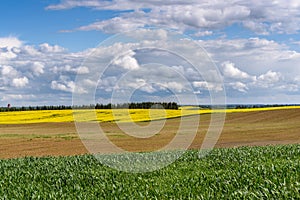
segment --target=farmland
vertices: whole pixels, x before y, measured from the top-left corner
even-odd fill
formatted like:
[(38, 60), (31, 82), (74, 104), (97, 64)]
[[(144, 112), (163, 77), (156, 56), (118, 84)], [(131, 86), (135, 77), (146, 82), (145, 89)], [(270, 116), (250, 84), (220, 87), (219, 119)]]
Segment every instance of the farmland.
[(229, 113), (252, 112), (264, 111), (281, 110), (296, 109), (300, 109), (300, 106), (288, 106), (278, 107), (260, 108), (238, 109), (229, 109), (225, 110), (217, 109), (212, 110), (206, 109), (198, 109), (192, 106), (186, 106), (178, 110), (146, 109), (116, 109), (82, 110), (54, 110), (32, 111), (24, 111), (4, 112), (0, 112), (0, 124), (18, 124), (37, 123), (60, 122), (74, 122), (74, 115), (81, 121), (86, 121), (113, 122), (117, 121), (118, 122), (139, 122), (180, 117), (181, 116), (187, 116), (201, 114), (221, 113), (224, 112)]
[[(196, 110), (187, 106), (184, 110), (187, 120), (194, 121), (196, 112), (201, 112), (198, 132), (188, 150), (184, 156), (167, 167), (150, 173), (131, 174), (115, 170), (103, 165), (90, 155), (77, 135), (75, 124), (70, 111), (42, 111), (32, 114), (37, 111), (15, 112), (10, 112), (5, 116), (1, 116), (0, 133), (0, 199), (102, 199), (106, 198), (133, 199), (149, 198), (166, 199), (231, 199), (241, 198), (252, 199), (268, 198), (279, 199), (299, 198), (300, 182), (300, 133), (300, 111), (299, 107), (256, 109), (241, 109), (227, 110), (224, 128), (214, 150), (205, 157), (198, 160), (197, 154), (211, 120), (211, 110)], [(161, 148), (171, 141), (178, 128), (180, 120), (176, 114), (182, 114), (182, 111), (169, 111), (164, 128), (157, 134), (149, 138), (137, 138), (124, 134), (117, 125), (111, 121), (112, 113), (107, 110), (97, 110), (97, 116), (99, 124), (113, 143), (129, 152), (153, 151)], [(166, 113), (150, 113), (145, 110), (132, 110), (130, 117), (121, 113), (117, 116), (120, 122), (134, 121), (134, 116), (144, 116), (143, 120), (135, 121), (138, 125), (145, 126), (149, 124), (149, 116), (158, 118), (166, 117)], [(80, 110), (86, 122), (92, 119), (84, 110)], [(10, 118), (15, 123), (6, 123)]]
[[(269, 110), (245, 112), (228, 112), (226, 118), (223, 131), (215, 147), (228, 147), (276, 144), (289, 144), (300, 143), (300, 113), (300, 109), (279, 109), (275, 110)], [(78, 136), (74, 122), (57, 122), (47, 123), (6, 124), (0, 124), (0, 158), (8, 158), (28, 156), (69, 155), (75, 155), (88, 153)], [(180, 122), (180, 118), (173, 118), (167, 120), (163, 129), (157, 134), (149, 138), (135, 138), (123, 133), (115, 123), (100, 123), (102, 128), (106, 133), (109, 139), (118, 146), (128, 151), (152, 151), (161, 148), (170, 142), (177, 130)], [(200, 147), (211, 120), (210, 113), (201, 115), (198, 132), (190, 147), (196, 149)], [(150, 122), (139, 122), (138, 124), (142, 126), (146, 125)], [(194, 116), (185, 117), (192, 121)]]
[(35, 158), (31, 157), (6, 160), (0, 160), (0, 199), (116, 199), (235, 199), (300, 199), (300, 175), (299, 171), (300, 165), (300, 145), (256, 147), (245, 147), (226, 149), (215, 149), (208, 156), (198, 160), (197, 151), (190, 150), (181, 158), (167, 167), (151, 173), (131, 174), (114, 170), (99, 163), (94, 157), (89, 155), (65, 157), (51, 157)]

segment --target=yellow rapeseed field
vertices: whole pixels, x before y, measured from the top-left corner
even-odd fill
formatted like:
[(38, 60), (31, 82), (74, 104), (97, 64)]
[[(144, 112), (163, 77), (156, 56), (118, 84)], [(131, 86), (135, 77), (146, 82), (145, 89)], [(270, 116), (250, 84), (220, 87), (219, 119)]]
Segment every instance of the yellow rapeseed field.
[(178, 110), (146, 109), (118, 109), (112, 110), (108, 109), (94, 110), (56, 110), (34, 111), (27, 111), (5, 112), (0, 112), (0, 124), (15, 124), (32, 123), (55, 122), (66, 122), (81, 121), (88, 122), (92, 121), (107, 122), (134, 122), (147, 121), (185, 116), (199, 114), (214, 113), (227, 112), (225, 113), (242, 112), (267, 111), (268, 110), (291, 109), (299, 109), (300, 106), (287, 106), (277, 107), (261, 108), (239, 109), (214, 110), (204, 109), (197, 109), (197, 107), (187, 106), (186, 107), (182, 107)]

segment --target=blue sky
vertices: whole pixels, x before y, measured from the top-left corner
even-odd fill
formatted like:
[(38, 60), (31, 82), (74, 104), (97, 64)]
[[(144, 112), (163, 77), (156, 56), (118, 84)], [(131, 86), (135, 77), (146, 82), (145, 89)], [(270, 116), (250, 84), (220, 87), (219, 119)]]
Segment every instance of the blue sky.
[[(23, 1), (13, 0), (11, 1), (1, 1), (1, 17), (0, 21), (1, 25), (0, 35), (3, 37), (10, 35), (15, 36), (29, 44), (37, 45), (42, 43), (57, 44), (65, 47), (71, 51), (79, 51), (87, 48), (96, 46), (99, 42), (107, 37), (107, 34), (104, 34), (98, 31), (66, 33), (60, 32), (63, 30), (71, 30), (85, 24), (91, 23), (97, 20), (103, 20), (112, 17), (116, 14), (111, 11), (104, 11), (98, 12), (85, 8), (75, 8), (71, 10), (58, 11), (54, 10), (46, 10), (46, 7), (50, 4), (58, 1), (37, 1), (33, 0)], [(8, 21), (7, 16), (10, 16)]]
[[(186, 95), (186, 103), (189, 103), (188, 92), (197, 96), (201, 102), (209, 102), (208, 92), (220, 92), (220, 86), (212, 80), (192, 79), (187, 79), (193, 87), (189, 92), (185, 83), (167, 79), (168, 69), (176, 70), (186, 77), (192, 69), (183, 62), (174, 63), (166, 63), (165, 60), (177, 60), (167, 55), (157, 57), (158, 51), (152, 51), (146, 56), (171, 68), (161, 69), (163, 73), (158, 76), (151, 76), (151, 70), (145, 70), (152, 66), (142, 67), (145, 54), (130, 48), (129, 55), (123, 55), (112, 62), (111, 71), (100, 80), (91, 80), (88, 76), (94, 69), (87, 65), (83, 65), (85, 60), (98, 45), (115, 34), (133, 32), (137, 29), (145, 31), (136, 34), (165, 34), (165, 32), (150, 29), (147, 27), (155, 27), (159, 30), (174, 30), (186, 35), (206, 50), (208, 54), (214, 62), (222, 78), (226, 94), (227, 103), (300, 103), (300, 71), (299, 67), (300, 57), (300, 2), (296, 0), (262, 1), (249, 0), (211, 1), (193, 0), (189, 1), (177, 0), (168, 1), (148, 0), (113, 0), (109, 1), (99, 0), (44, 0), (36, 1), (2, 0), (0, 10), (0, 106), (5, 106), (9, 103), (16, 106), (29, 105), (45, 105), (72, 104), (72, 97), (77, 83), (75, 78), (79, 75), (86, 75), (80, 90), (82, 94), (87, 93), (87, 85), (97, 88), (96, 102), (109, 102), (113, 91), (124, 91), (128, 88), (134, 88), (140, 96), (131, 98), (143, 100), (152, 99), (156, 100), (171, 99)], [(130, 74), (122, 86), (116, 84), (117, 80), (125, 70)], [(131, 44), (121, 42), (120, 51), (127, 49)], [(173, 90), (173, 95), (168, 96), (166, 88)], [(98, 81), (97, 85), (90, 83)], [(100, 50), (105, 47), (99, 46)]]

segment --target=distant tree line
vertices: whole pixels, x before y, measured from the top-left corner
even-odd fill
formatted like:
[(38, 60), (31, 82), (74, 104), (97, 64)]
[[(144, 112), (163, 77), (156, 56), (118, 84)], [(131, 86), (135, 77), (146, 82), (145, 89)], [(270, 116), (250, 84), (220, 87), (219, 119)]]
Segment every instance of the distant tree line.
[[(221, 109), (222, 108), (226, 107), (226, 109), (241, 109), (258, 108), (263, 108), (274, 107), (291, 106), (300, 106), (300, 104), (229, 104), (224, 106), (220, 105)], [(211, 105), (199, 105), (199, 108), (202, 109), (209, 109), (218, 108), (218, 105), (213, 106)]]
[(113, 104), (96, 104), (95, 109), (120, 109), (124, 108), (133, 109), (151, 109), (149, 108), (156, 109), (172, 109), (177, 110), (179, 107), (177, 103), (175, 102), (137, 102), (133, 102), (131, 103)]
[[(18, 107), (10, 107), (12, 106), (4, 107), (0, 107), (0, 112), (13, 111), (23, 111), (46, 110), (59, 110), (82, 109), (135, 109), (151, 109), (149, 108), (156, 109), (173, 109), (177, 110), (180, 106), (175, 102), (132, 102), (132, 103), (111, 104), (111, 103), (107, 104), (103, 104), (97, 103), (96, 105), (92, 104), (88, 105), (83, 105), (67, 106), (63, 105), (49, 106), (43, 105), (45, 106), (32, 106), (24, 107), (26, 106)], [(300, 104), (230, 104), (225, 106), (228, 109), (237, 109), (258, 108), (274, 107), (287, 106), (300, 106)], [(218, 107), (219, 106), (203, 105), (199, 105), (199, 109), (210, 109)]]
[(65, 110), (72, 109), (72, 106), (59, 105), (57, 106), (49, 106), (43, 105), (45, 106), (32, 106), (24, 107), (26, 106), (18, 107), (0, 107), (0, 112), (13, 111), (27, 111), (44, 110)]
[(26, 106), (18, 107), (0, 107), (0, 112), (13, 111), (28, 111), (49, 110), (60, 110), (81, 109), (120, 109), (124, 108), (131, 109), (151, 109), (149, 108), (156, 109), (163, 109), (161, 108), (168, 109), (173, 109), (177, 110), (179, 107), (177, 103), (175, 102), (142, 102), (140, 103), (130, 103), (114, 104), (108, 103), (110, 104), (103, 104), (97, 103), (96, 105), (92, 104), (89, 105), (71, 106), (60, 105), (56, 106), (45, 106), (47, 105), (41, 106), (32, 106), (24, 107)]
[(299, 106), (299, 104), (252, 104), (254, 105), (250, 104), (245, 104), (247, 105), (236, 105), (226, 106), (229, 108), (242, 109), (257, 108), (262, 108), (275, 107), (290, 106)]

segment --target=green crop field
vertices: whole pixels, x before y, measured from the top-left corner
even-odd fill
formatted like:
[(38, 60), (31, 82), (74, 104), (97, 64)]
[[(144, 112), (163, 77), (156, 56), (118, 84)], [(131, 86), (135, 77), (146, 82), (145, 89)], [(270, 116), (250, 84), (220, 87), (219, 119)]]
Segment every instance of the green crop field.
[(0, 199), (221, 199), (300, 199), (300, 145), (280, 145), (278, 146), (252, 147), (245, 147), (226, 149), (213, 149), (206, 157), (199, 159), (197, 150), (190, 150), (181, 158), (167, 167), (154, 172), (144, 173), (131, 173), (121, 172), (102, 165), (91, 155), (67, 157), (50, 157), (36, 158), (30, 157), (6, 160), (0, 160)]

